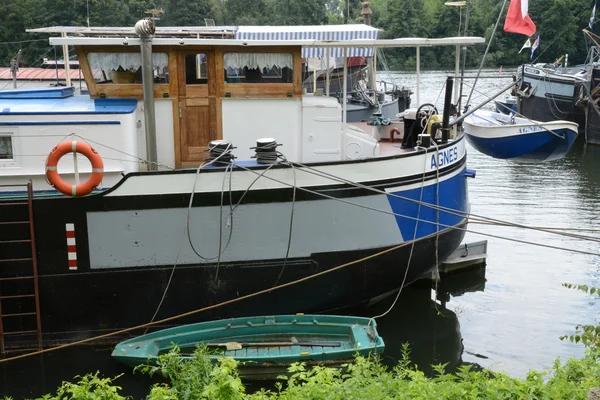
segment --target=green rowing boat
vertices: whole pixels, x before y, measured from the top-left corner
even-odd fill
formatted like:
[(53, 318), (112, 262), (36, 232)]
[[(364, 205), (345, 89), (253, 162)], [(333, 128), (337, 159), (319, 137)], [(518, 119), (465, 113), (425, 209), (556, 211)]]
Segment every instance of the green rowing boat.
[(383, 352), (384, 342), (377, 332), (375, 320), (360, 317), (323, 315), (298, 315), (265, 316), (226, 319), (180, 326), (150, 333), (119, 343), (111, 355), (119, 361), (131, 366), (144, 364), (155, 365), (159, 355), (168, 352), (175, 345), (181, 348), (181, 358), (191, 358), (196, 345), (205, 344), (211, 351), (211, 359), (214, 363), (221, 357), (232, 357), (240, 362), (240, 374), (247, 379), (270, 379), (285, 372), (290, 364), (296, 362), (305, 362), (309, 365), (338, 365), (351, 361), (357, 353), (363, 355)]

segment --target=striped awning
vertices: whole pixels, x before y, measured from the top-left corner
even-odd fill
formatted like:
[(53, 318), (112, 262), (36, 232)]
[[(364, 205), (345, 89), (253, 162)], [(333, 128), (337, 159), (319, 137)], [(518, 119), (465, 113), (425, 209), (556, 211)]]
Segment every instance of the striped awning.
[[(344, 40), (367, 39), (378, 39), (380, 30), (364, 24), (356, 24), (352, 25), (328, 25), (306, 26), (239, 26), (235, 34), (235, 39), (244, 40), (314, 40), (329, 41)], [(310, 58), (325, 57), (327, 54), (327, 48), (314, 48), (304, 47), (301, 54), (305, 58)], [(348, 56), (372, 56), (375, 49), (366, 47), (348, 48)], [(343, 48), (330, 48), (330, 57), (343, 57)]]

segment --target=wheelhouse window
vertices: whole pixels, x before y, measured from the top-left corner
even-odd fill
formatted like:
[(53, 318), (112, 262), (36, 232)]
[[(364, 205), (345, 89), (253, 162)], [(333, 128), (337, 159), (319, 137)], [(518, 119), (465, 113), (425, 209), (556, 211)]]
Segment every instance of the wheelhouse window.
[(292, 54), (286, 53), (224, 53), (225, 83), (293, 83), (293, 58)]
[[(117, 53), (88, 53), (88, 61), (96, 83), (101, 84), (111, 83), (118, 84), (142, 83), (142, 75), (141, 68), (142, 62), (140, 53), (115, 52)], [(154, 83), (168, 83), (168, 55), (165, 53), (152, 53), (154, 76)]]
[(14, 160), (13, 148), (12, 135), (6, 134), (2, 133), (4, 134), (0, 134), (0, 160)]
[(186, 84), (208, 84), (207, 55), (205, 54), (187, 54), (185, 57), (185, 62)]

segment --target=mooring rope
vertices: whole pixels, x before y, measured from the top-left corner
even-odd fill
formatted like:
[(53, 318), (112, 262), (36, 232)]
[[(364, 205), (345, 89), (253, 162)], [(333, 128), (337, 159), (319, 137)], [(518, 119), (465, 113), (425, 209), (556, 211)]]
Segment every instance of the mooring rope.
[[(169, 322), (235, 303), (301, 283), (369, 260), (397, 250), (412, 244), (414, 241), (408, 241), (392, 247), (364, 257), (337, 266), (290, 282), (284, 283), (277, 286), (267, 288), (247, 295), (242, 296), (219, 303), (155, 321), (85, 339), (37, 351), (8, 358), (0, 359), (0, 363), (4, 363), (10, 361), (47, 353), (92, 342), (149, 327)], [(436, 232), (416, 240), (426, 240), (440, 233)]]

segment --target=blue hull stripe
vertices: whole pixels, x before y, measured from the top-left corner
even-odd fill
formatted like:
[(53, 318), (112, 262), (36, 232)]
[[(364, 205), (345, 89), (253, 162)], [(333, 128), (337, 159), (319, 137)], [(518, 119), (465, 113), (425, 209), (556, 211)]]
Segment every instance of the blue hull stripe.
[(0, 126), (38, 126), (61, 125), (119, 125), (122, 123), (118, 120), (100, 120), (96, 121), (92, 120), (84, 120), (82, 121), (27, 121), (5, 122), (0, 122)]
[[(412, 240), (415, 234), (415, 226), (418, 222), (414, 218), (421, 220), (418, 224), (416, 238), (421, 238), (436, 232), (437, 212), (435, 208), (421, 205), (419, 212), (419, 205), (413, 202), (388, 195), (388, 199), (393, 212), (397, 214), (396, 219), (404, 241)], [(438, 192), (438, 185), (428, 180), (428, 185), (423, 188), (422, 201), (434, 206), (438, 204), (443, 207), (461, 211), (467, 213), (469, 209), (466, 178), (465, 174), (466, 168), (463, 168), (457, 175), (439, 183), (439, 202), (436, 203), (436, 196)], [(456, 226), (462, 222), (465, 217), (456, 215), (439, 210), (439, 231), (444, 230), (448, 226)], [(393, 192), (394, 194), (415, 200), (421, 199), (421, 187), (415, 189)]]
[(467, 138), (470, 144), (482, 153), (495, 158), (504, 159), (516, 159), (536, 161), (541, 161), (558, 159), (564, 157), (569, 151), (577, 136), (576, 132), (569, 129), (561, 129), (554, 131), (559, 135), (566, 136), (566, 139), (561, 139), (551, 133), (546, 131), (514, 136), (499, 138), (483, 138), (474, 136), (467, 134)]

